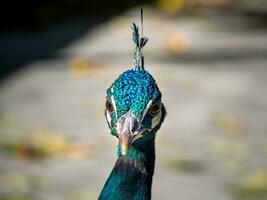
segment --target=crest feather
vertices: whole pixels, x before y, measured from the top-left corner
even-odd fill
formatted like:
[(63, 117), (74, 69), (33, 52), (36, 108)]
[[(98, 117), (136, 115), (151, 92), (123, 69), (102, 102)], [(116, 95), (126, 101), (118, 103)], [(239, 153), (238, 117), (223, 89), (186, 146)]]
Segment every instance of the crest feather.
[(134, 22), (131, 27), (133, 32), (132, 35), (132, 39), (136, 46), (133, 62), (134, 64), (133, 70), (135, 70), (139, 71), (144, 70), (144, 57), (142, 49), (146, 44), (148, 42), (148, 38), (147, 37), (143, 37), (143, 11), (141, 8), (141, 37), (139, 32), (139, 28)]

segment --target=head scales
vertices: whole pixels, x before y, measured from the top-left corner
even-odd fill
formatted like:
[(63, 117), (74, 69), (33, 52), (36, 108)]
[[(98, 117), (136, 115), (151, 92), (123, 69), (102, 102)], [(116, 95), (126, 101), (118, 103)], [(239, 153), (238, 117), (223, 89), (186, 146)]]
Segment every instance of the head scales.
[(133, 70), (137, 71), (141, 71), (144, 70), (144, 57), (142, 49), (146, 44), (148, 42), (148, 38), (147, 37), (143, 37), (143, 11), (141, 8), (141, 38), (139, 32), (139, 28), (134, 22), (132, 27), (131, 27), (133, 31), (132, 38), (133, 41), (136, 45), (135, 54), (134, 52), (133, 66), (134, 64)]

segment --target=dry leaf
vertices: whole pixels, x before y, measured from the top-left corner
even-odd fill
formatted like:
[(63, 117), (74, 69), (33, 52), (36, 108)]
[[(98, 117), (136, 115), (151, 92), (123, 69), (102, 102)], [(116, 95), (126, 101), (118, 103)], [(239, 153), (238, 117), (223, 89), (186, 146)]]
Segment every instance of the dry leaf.
[(182, 54), (186, 53), (190, 50), (191, 46), (191, 42), (189, 38), (186, 36), (182, 34), (174, 34), (170, 36), (164, 44), (165, 44), (165, 49), (170, 52), (176, 54)]
[(85, 77), (91, 74), (93, 74), (97, 71), (98, 71), (101, 66), (99, 63), (94, 62), (81, 58), (75, 58), (70, 61), (70, 72), (73, 76), (78, 78)]

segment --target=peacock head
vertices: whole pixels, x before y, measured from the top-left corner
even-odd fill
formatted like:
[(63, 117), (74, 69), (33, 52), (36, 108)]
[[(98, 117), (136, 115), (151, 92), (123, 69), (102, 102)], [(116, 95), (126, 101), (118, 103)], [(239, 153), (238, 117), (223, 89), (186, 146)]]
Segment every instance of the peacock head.
[(138, 148), (144, 141), (154, 139), (157, 131), (160, 127), (164, 119), (166, 112), (163, 104), (161, 100), (162, 95), (154, 79), (147, 70), (128, 70), (121, 74), (107, 90), (105, 115), (107, 120), (108, 125), (111, 131), (111, 134), (119, 138), (120, 150), (122, 155), (127, 154), (128, 150), (131, 146)]
[[(150, 73), (144, 69), (144, 59), (142, 49), (149, 40), (145, 37), (139, 37), (139, 32), (138, 27), (133, 22), (133, 40), (136, 45), (136, 50), (134, 56), (134, 65), (133, 69), (123, 72), (107, 90), (105, 116), (112, 135), (116, 136), (119, 140), (121, 154), (126, 155), (131, 146), (137, 148), (146, 141), (154, 139), (157, 131), (160, 127), (166, 115), (166, 111), (161, 99), (162, 95), (158, 87), (156, 82)], [(142, 18), (142, 9), (141, 11), (141, 20)]]

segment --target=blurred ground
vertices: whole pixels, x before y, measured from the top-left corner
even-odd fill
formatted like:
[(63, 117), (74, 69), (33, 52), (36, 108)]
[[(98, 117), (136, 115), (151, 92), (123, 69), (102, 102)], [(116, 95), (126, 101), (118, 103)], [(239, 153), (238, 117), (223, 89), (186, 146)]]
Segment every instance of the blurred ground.
[[(157, 137), (157, 157), (153, 188), (153, 199), (157, 200), (161, 199), (172, 200), (180, 199), (193, 200), (205, 199), (210, 200), (267, 199), (267, 123), (267, 95), (266, 91), (267, 69), (267, 29), (249, 22), (246, 18), (231, 14), (206, 13), (200, 16), (170, 16), (153, 9), (145, 8), (145, 35), (149, 37), (149, 42), (145, 49), (146, 67), (158, 81), (168, 113), (166, 120)], [(115, 138), (110, 135), (103, 113), (106, 89), (120, 73), (131, 67), (134, 47), (131, 41), (131, 32), (129, 27), (133, 21), (138, 22), (139, 10), (134, 9), (97, 26), (89, 32), (53, 54), (52, 58), (39, 60), (28, 64), (21, 70), (2, 81), (0, 88), (0, 195), (0, 199), (10, 200), (35, 199), (41, 200), (96, 199), (116, 160)]]

